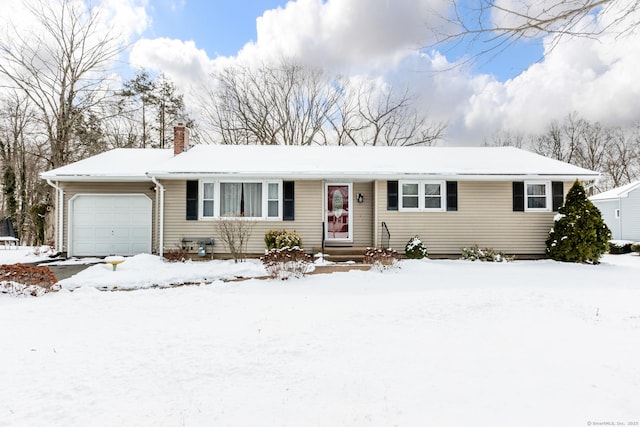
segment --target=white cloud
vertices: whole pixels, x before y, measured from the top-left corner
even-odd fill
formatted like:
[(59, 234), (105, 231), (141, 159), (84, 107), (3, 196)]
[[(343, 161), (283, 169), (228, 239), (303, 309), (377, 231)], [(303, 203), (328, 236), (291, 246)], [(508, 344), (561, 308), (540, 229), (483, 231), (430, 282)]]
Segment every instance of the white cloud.
[[(139, 40), (131, 51), (131, 64), (164, 71), (188, 94), (193, 83), (202, 81), (211, 70), (238, 60), (250, 64), (289, 56), (309, 65), (321, 66), (344, 74), (382, 78), (397, 85), (409, 87), (420, 95), (419, 105), (429, 117), (449, 123), (447, 143), (453, 144), (476, 145), (499, 129), (523, 132), (541, 132), (552, 119), (560, 119), (574, 111), (588, 119), (614, 125), (621, 125), (640, 119), (640, 79), (635, 78), (640, 67), (640, 37), (630, 34), (620, 37), (606, 33), (597, 40), (564, 38), (552, 49), (548, 49), (542, 61), (533, 65), (513, 79), (501, 83), (490, 75), (479, 75), (467, 70), (453, 67), (439, 52), (421, 53), (415, 49), (426, 43), (430, 33), (427, 26), (434, 24), (434, 17), (449, 2), (438, 0), (411, 0), (379, 1), (373, 7), (369, 0), (298, 0), (287, 3), (286, 7), (267, 11), (257, 21), (257, 40), (249, 43), (234, 57), (211, 58), (193, 42), (167, 39)], [(603, 15), (594, 21), (592, 16), (584, 19), (586, 24), (606, 28), (612, 15)]]

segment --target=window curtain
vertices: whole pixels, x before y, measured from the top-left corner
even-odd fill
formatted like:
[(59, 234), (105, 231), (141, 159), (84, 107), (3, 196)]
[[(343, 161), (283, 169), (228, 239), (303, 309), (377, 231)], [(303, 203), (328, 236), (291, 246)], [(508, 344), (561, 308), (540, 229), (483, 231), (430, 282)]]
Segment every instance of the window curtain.
[(244, 203), (244, 216), (249, 217), (262, 217), (262, 183), (243, 183)]
[(221, 183), (220, 186), (221, 197), (220, 204), (220, 216), (239, 216), (241, 213), (242, 183)]

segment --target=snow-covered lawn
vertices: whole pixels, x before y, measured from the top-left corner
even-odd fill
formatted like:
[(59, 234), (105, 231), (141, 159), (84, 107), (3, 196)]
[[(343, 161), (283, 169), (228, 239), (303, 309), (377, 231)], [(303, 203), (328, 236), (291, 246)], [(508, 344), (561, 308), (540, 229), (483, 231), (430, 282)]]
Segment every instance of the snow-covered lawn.
[[(185, 266), (149, 267), (150, 258), (121, 264), (114, 273), (108, 265), (98, 264), (67, 280), (67, 290), (37, 298), (0, 297), (0, 426), (499, 426), (586, 426), (591, 423), (640, 421), (640, 258), (636, 255), (606, 256), (599, 266), (565, 264), (548, 261), (518, 261), (498, 264), (432, 260), (403, 262), (399, 270), (384, 273), (360, 271), (308, 276), (298, 281), (250, 280), (224, 283), (216, 278), (235, 274), (233, 262), (213, 262), (208, 273), (194, 273), (211, 284), (124, 292), (104, 292), (94, 289), (118, 276), (119, 285), (143, 276), (168, 283), (190, 274)], [(246, 271), (259, 272), (259, 265), (249, 264)]]

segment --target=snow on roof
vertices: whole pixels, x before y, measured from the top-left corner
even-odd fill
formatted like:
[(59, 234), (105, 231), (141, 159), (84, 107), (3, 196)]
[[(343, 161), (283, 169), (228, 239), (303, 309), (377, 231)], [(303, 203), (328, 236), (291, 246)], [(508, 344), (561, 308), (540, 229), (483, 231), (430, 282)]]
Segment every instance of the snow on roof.
[(149, 180), (146, 172), (156, 164), (164, 162), (173, 156), (173, 149), (147, 149), (117, 148), (59, 168), (42, 173), (41, 178), (63, 181), (101, 180), (105, 181), (130, 180)]
[(423, 177), (469, 179), (531, 178), (592, 180), (598, 177), (599, 173), (512, 147), (409, 147), (277, 146), (197, 145), (185, 152), (174, 157), (173, 150), (149, 149), (115, 149), (42, 174), (41, 178), (62, 181), (115, 181), (148, 179), (153, 176), (168, 179), (179, 179), (209, 176), (221, 176), (272, 177), (373, 179)]
[(588, 180), (597, 178), (599, 173), (513, 147), (412, 147), (274, 146), (196, 145), (189, 150), (162, 163), (158, 163), (147, 173), (151, 176), (166, 178), (183, 178), (187, 176), (225, 175), (277, 177), (290, 176), (305, 178), (339, 177), (354, 178), (427, 176), (440, 177), (452, 176), (485, 177), (535, 177), (539, 176)]
[(598, 194), (590, 197), (590, 200), (594, 201), (601, 200), (616, 199), (622, 197), (627, 197), (630, 192), (640, 185), (640, 181), (636, 181)]

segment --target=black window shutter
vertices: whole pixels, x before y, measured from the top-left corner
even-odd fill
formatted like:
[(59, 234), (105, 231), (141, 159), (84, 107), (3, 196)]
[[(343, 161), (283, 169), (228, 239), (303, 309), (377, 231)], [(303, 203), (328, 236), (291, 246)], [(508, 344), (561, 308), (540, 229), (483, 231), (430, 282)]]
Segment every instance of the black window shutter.
[(283, 220), (289, 221), (293, 221), (295, 218), (295, 200), (294, 181), (283, 181)]
[(198, 220), (198, 181), (186, 181), (186, 220)]
[(447, 202), (446, 211), (458, 211), (458, 200), (457, 181), (446, 181), (446, 192)]
[(524, 182), (512, 182), (513, 192), (513, 211), (524, 211), (525, 204), (524, 187)]
[(563, 205), (564, 201), (563, 197), (564, 195), (564, 189), (563, 182), (552, 182), (552, 201), (553, 211), (557, 211)]
[(387, 210), (398, 210), (398, 181), (387, 181)]

